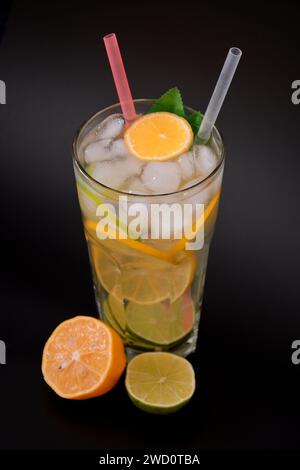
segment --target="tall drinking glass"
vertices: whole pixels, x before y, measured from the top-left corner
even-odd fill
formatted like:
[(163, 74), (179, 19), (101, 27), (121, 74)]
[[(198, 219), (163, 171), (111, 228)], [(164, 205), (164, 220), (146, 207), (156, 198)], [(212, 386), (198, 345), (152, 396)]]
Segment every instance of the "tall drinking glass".
[[(215, 164), (207, 176), (198, 182), (192, 181), (176, 192), (164, 194), (144, 194), (128, 184), (127, 190), (116, 190), (97, 181), (90, 175), (83, 156), (84, 147), (97, 139), (97, 129), (106, 118), (121, 111), (120, 105), (116, 104), (97, 113), (84, 123), (76, 134), (73, 144), (73, 160), (79, 200), (90, 259), (97, 307), (101, 319), (115, 329), (123, 339), (129, 357), (140, 352), (149, 351), (168, 351), (184, 356), (194, 351), (196, 347), (208, 255), (215, 224), (221, 187), (224, 163), (224, 149), (222, 139), (215, 127), (208, 145), (216, 157)], [(140, 207), (139, 231), (144, 220), (150, 237), (131, 236), (121, 214), (121, 205), (124, 214), (124, 203), (128, 214)], [(193, 221), (193, 232), (197, 244), (190, 238), (188, 244), (185, 231), (178, 236), (177, 229), (184, 225), (180, 218), (184, 212), (183, 208), (190, 205), (194, 208), (197, 204), (202, 209)], [(152, 213), (154, 206), (162, 222), (162, 226), (166, 228), (166, 218), (173, 218), (173, 225), (167, 235), (152, 229), (157, 222)], [(137, 114), (145, 114), (153, 102), (152, 100), (134, 100)], [(105, 216), (109, 223), (105, 229), (103, 224), (99, 224), (100, 216)], [(120, 227), (120, 232), (115, 231), (105, 238), (102, 231), (113, 232), (112, 227)], [(110, 171), (118, 172), (117, 161)], [(193, 113), (192, 109), (186, 108), (186, 113)], [(195, 235), (201, 232), (201, 236)]]

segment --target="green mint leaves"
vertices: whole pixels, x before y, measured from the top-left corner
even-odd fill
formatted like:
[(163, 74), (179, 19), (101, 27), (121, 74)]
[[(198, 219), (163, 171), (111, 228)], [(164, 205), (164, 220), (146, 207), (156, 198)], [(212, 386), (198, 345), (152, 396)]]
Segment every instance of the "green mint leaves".
[(195, 137), (197, 136), (200, 127), (201, 121), (202, 123), (203, 115), (199, 112), (194, 112), (194, 113), (186, 117), (187, 121), (189, 122), (191, 126)]
[(193, 130), (195, 136), (197, 135), (203, 116), (200, 112), (196, 112), (192, 114), (188, 115), (185, 112), (183, 103), (180, 91), (177, 87), (173, 87), (163, 94), (160, 98), (156, 100), (147, 113), (162, 112), (169, 112), (185, 118), (190, 124)]
[(177, 115), (181, 117), (185, 117), (184, 107), (180, 91), (177, 87), (173, 87), (165, 93), (158, 99), (157, 99), (148, 112), (150, 113), (157, 112), (169, 112)]

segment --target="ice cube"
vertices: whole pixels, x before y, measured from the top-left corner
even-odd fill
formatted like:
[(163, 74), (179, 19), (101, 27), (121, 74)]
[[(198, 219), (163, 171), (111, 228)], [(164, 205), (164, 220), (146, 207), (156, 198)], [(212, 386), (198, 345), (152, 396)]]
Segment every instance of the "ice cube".
[(119, 189), (127, 177), (122, 174), (122, 172), (116, 171), (115, 162), (105, 161), (103, 162), (98, 162), (91, 165), (90, 164), (89, 173), (94, 179), (100, 183), (113, 189)]
[(111, 152), (113, 156), (126, 156), (130, 155), (129, 151), (125, 143), (124, 139), (118, 139), (114, 141), (113, 140), (111, 148)]
[(105, 140), (101, 140), (93, 142), (88, 145), (87, 146), (84, 151), (84, 155), (85, 161), (88, 164), (93, 163), (97, 161), (102, 161), (106, 160), (110, 158), (111, 152), (112, 143), (111, 139), (103, 139)]
[(173, 192), (179, 188), (181, 181), (180, 169), (178, 164), (174, 162), (151, 162), (146, 164), (143, 170), (141, 178), (143, 183), (152, 191), (159, 194)]
[(183, 154), (179, 156), (176, 160), (180, 167), (180, 170), (182, 178), (186, 180), (186, 179), (190, 179), (194, 176), (195, 170), (194, 159), (193, 152), (190, 151)]
[(86, 167), (86, 171), (96, 180), (100, 183), (113, 189), (121, 189), (127, 179), (134, 176), (138, 174), (138, 170), (137, 167), (129, 163), (127, 158), (116, 158), (112, 160), (108, 160), (101, 162), (96, 162)]
[(124, 127), (125, 121), (122, 115), (120, 114), (112, 114), (103, 121), (97, 126), (96, 133), (98, 139), (114, 139), (120, 135)]
[(128, 156), (124, 158), (124, 162), (126, 162), (131, 172), (137, 175), (141, 175), (143, 168), (145, 165), (145, 163), (141, 160), (137, 159), (137, 158), (130, 154), (128, 154)]
[(215, 167), (217, 163), (217, 158), (215, 154), (209, 146), (205, 145), (195, 145), (193, 149), (196, 171), (197, 175), (203, 175), (207, 176)]
[(105, 139), (90, 143), (86, 148), (84, 152), (86, 164), (92, 163), (97, 161), (101, 161), (110, 160), (117, 157), (127, 157), (129, 156), (134, 157), (130, 153), (123, 139), (118, 139), (114, 141), (111, 139)]
[(128, 183), (128, 193), (139, 194), (147, 194), (148, 190), (147, 189), (144, 185), (139, 177), (140, 176), (135, 176), (129, 180)]

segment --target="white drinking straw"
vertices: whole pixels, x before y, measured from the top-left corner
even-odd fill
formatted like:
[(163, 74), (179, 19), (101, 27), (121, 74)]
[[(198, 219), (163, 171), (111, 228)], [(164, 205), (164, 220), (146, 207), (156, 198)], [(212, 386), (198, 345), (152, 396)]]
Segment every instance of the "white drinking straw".
[(201, 141), (207, 142), (210, 137), (212, 130), (214, 126), (222, 105), (225, 98), (234, 75), (238, 64), (242, 54), (242, 52), (239, 48), (233, 47), (229, 51), (218, 80), (211, 98), (202, 121), (198, 132), (198, 136)]

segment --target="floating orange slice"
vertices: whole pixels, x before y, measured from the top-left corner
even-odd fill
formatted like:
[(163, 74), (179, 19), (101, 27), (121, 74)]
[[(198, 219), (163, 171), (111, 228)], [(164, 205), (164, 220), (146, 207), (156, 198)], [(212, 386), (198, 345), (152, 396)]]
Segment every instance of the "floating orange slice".
[(176, 157), (185, 152), (191, 147), (193, 140), (193, 132), (191, 127), (187, 120), (172, 113), (166, 112), (158, 112), (145, 115), (135, 121), (126, 131), (124, 137), (125, 142), (130, 152), (136, 157), (143, 160), (154, 161), (164, 161)]
[(125, 369), (126, 359), (122, 340), (114, 330), (99, 320), (86, 316), (77, 316), (60, 324), (54, 331), (46, 343), (43, 353), (42, 370), (45, 381), (58, 395), (64, 398), (81, 400), (103, 395), (114, 387)]

